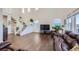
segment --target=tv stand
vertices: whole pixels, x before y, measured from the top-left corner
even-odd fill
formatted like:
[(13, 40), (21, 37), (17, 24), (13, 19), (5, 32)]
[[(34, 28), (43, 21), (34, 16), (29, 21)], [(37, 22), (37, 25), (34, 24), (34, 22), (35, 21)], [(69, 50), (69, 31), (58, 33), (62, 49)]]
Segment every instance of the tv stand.
[(45, 31), (40, 31), (40, 33), (47, 34), (51, 33), (50, 32), (50, 30), (47, 31), (43, 30)]

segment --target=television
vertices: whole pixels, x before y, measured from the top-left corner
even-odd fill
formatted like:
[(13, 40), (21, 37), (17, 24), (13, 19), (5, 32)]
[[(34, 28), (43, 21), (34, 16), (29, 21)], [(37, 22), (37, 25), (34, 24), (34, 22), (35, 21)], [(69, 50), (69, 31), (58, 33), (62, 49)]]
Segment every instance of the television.
[(50, 30), (50, 25), (48, 24), (41, 24), (40, 26), (40, 30)]

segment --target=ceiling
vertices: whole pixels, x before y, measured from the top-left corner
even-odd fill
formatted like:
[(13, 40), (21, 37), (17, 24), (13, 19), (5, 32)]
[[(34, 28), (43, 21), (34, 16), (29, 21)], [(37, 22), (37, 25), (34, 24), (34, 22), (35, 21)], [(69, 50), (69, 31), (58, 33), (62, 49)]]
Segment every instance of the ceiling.
[(30, 8), (30, 12), (28, 12), (28, 8), (24, 8), (24, 13), (22, 13), (22, 8), (5, 8), (7, 9), (6, 11), (4, 7), (4, 11), (8, 12), (6, 13), (10, 13), (15, 17), (20, 16), (24, 17), (25, 22), (27, 19), (29, 21), (30, 18), (32, 18), (36, 20), (38, 20), (42, 22), (44, 21), (45, 23), (45, 21), (50, 23), (52, 20), (56, 18), (64, 20), (62, 19), (64, 19), (75, 10), (77, 9), (75, 8), (40, 8), (37, 10), (34, 9), (36, 8)]
[[(24, 12), (25, 16), (28, 15), (30, 16), (31, 14), (31, 18), (33, 16), (37, 16), (43, 18), (49, 17), (49, 18), (53, 17), (51, 18), (63, 18), (67, 16), (67, 15), (71, 13), (76, 9), (74, 8), (39, 8), (36, 12), (35, 8), (31, 8), (30, 11), (30, 13), (29, 13), (27, 8), (24, 8), (24, 10), (25, 14)], [(17, 14), (22, 14), (22, 8), (4, 8), (3, 11), (6, 12), (11, 13), (17, 15), (15, 14), (19, 15)]]
[(27, 12), (27, 7), (25, 10), (25, 16), (28, 15), (32, 16), (30, 17), (35, 17), (35, 16), (39, 18), (48, 18), (49, 16), (49, 19), (54, 18), (59, 18), (63, 19), (67, 17), (67, 15), (68, 15), (74, 11), (76, 9), (74, 8), (40, 8), (36, 11), (33, 7), (30, 11), (30, 13)]

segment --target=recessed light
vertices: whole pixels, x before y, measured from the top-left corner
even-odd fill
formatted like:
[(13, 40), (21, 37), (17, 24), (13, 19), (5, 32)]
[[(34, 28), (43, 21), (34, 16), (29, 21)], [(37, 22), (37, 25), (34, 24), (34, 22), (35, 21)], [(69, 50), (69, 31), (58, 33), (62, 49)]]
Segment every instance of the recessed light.
[(24, 8), (22, 8), (22, 13), (24, 13)]
[(28, 12), (30, 12), (30, 8), (28, 8)]
[(36, 11), (40, 9), (39, 8), (35, 8)]

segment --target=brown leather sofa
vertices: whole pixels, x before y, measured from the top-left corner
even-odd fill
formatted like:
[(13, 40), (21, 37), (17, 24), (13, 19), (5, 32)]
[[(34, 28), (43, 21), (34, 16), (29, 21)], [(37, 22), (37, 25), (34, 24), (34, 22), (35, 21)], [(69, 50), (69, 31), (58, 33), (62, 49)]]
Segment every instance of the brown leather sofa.
[(69, 49), (68, 45), (67, 45), (63, 39), (59, 36), (54, 35), (53, 39), (54, 37), (54, 50), (57, 51), (68, 51)]
[(64, 34), (63, 37), (64, 41), (68, 44), (69, 48), (70, 49), (74, 47), (76, 43), (77, 44), (78, 44), (76, 39), (72, 38), (66, 34)]
[(11, 43), (9, 42), (5, 42), (7, 41), (0, 43), (0, 51), (14, 51), (14, 49), (10, 47)]
[[(53, 47), (55, 51), (67, 51), (71, 49), (75, 46), (75, 44), (78, 44), (77, 40), (75, 38), (73, 38), (68, 35), (69, 33), (67, 33), (62, 35), (62, 34), (59, 34), (60, 33), (52, 32), (51, 36), (53, 38), (53, 42), (54, 44), (53, 45), (55, 46)], [(71, 33), (71, 32), (70, 32)], [(79, 37), (78, 38), (79, 38)]]
[(77, 41), (79, 45), (79, 34), (76, 34), (72, 32), (68, 33), (70, 34), (66, 34), (68, 35), (72, 38), (77, 40)]

